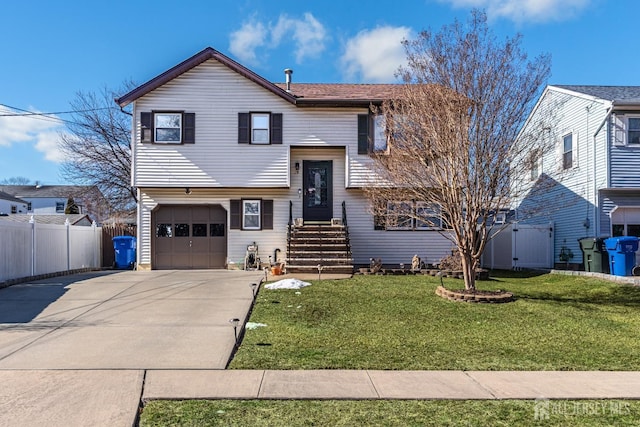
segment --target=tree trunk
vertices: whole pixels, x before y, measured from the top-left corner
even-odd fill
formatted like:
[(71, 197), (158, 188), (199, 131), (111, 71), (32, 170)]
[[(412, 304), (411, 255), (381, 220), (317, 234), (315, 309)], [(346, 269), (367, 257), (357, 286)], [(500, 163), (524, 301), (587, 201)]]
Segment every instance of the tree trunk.
[(471, 254), (460, 251), (464, 282), (466, 290), (471, 290), (475, 291), (476, 288), (475, 283), (476, 276), (475, 273), (475, 263), (471, 255)]

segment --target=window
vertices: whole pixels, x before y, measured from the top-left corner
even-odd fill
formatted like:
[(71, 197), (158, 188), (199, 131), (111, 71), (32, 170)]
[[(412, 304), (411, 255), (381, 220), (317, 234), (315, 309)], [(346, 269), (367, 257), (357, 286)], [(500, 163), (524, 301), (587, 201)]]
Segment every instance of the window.
[(257, 112), (250, 113), (238, 113), (238, 143), (241, 144), (267, 145), (272, 144), (282, 144), (282, 113)]
[(16, 214), (17, 212), (17, 205), (11, 205), (10, 209), (12, 214)]
[(640, 144), (640, 117), (629, 117), (628, 120), (628, 138), (627, 140), (629, 144)]
[(179, 144), (181, 141), (182, 115), (178, 113), (158, 113), (154, 115), (155, 124), (154, 125), (155, 132), (154, 139), (156, 143), (174, 143)]
[(65, 203), (63, 202), (56, 202), (56, 213), (64, 213), (65, 209)]
[(195, 143), (195, 113), (170, 112), (141, 112), (140, 116), (141, 134), (141, 142), (152, 142), (160, 144), (186, 144)]
[(358, 121), (358, 133), (357, 137), (358, 145), (358, 154), (365, 154), (387, 152), (389, 136), (385, 126), (385, 118), (381, 115), (359, 114), (357, 119)]
[(530, 181), (536, 181), (539, 177), (541, 173), (541, 158), (539, 150), (533, 150), (530, 155), (529, 161), (530, 171)]
[(157, 224), (156, 227), (156, 237), (166, 237), (171, 238), (172, 236), (172, 224)]
[[(273, 200), (248, 199), (244, 200), (230, 200), (230, 218), (229, 229), (254, 230), (269, 230), (273, 229)], [(212, 229), (211, 233), (218, 232)]]
[(374, 125), (373, 152), (385, 152), (388, 147), (388, 137), (385, 124), (384, 116), (380, 115), (376, 115), (374, 118)]
[(27, 204), (27, 211), (30, 212), (32, 211), (32, 204), (33, 203), (29, 202)]
[(269, 144), (269, 114), (259, 113), (251, 114), (251, 144)]
[(573, 142), (573, 134), (569, 133), (563, 137), (563, 169), (571, 169), (573, 166), (573, 149), (574, 151)]
[(413, 203), (410, 201), (389, 201), (387, 204), (387, 218), (386, 216), (387, 229), (393, 230), (412, 229), (413, 227)]
[(179, 223), (181, 224), (175, 224), (175, 237), (189, 237), (189, 224), (183, 223)]
[(207, 237), (207, 224), (199, 223), (195, 224), (192, 224), (192, 236), (195, 237)]
[(242, 228), (246, 230), (260, 230), (260, 200), (243, 200), (243, 215)]
[(424, 202), (416, 202), (416, 229), (426, 229), (441, 228), (442, 224), (440, 207), (436, 205)]
[(224, 237), (225, 235), (225, 224), (221, 224), (215, 223), (214, 224), (210, 224), (210, 237)]

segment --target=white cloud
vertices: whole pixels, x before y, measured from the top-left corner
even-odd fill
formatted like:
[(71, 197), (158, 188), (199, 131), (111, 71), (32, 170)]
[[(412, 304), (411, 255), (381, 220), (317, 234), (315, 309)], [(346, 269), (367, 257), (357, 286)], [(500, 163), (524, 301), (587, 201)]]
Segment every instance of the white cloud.
[(391, 82), (395, 80), (394, 76), (400, 66), (406, 66), (406, 54), (401, 42), (405, 39), (410, 39), (412, 31), (407, 27), (398, 27), (384, 26), (362, 31), (353, 38), (347, 41), (341, 61), (345, 69), (344, 73), (346, 80), (358, 79), (362, 81), (374, 83), (385, 82)]
[(560, 21), (569, 19), (575, 16), (588, 6), (592, 0), (439, 0), (443, 3), (448, 3), (457, 8), (465, 8), (469, 7), (485, 9), (489, 19), (504, 18), (511, 20), (518, 23), (529, 22), (537, 22)]
[(250, 22), (244, 23), (240, 29), (230, 35), (230, 44), (229, 51), (242, 61), (251, 64), (257, 64), (256, 48), (264, 46), (267, 32), (265, 27), (261, 22)]
[(60, 163), (63, 159), (58, 146), (59, 132), (62, 128), (62, 123), (53, 117), (49, 116), (45, 117), (41, 116), (3, 116), (3, 114), (15, 114), (16, 112), (0, 105), (0, 146), (10, 147), (14, 144), (21, 143), (33, 143), (36, 149), (44, 153), (46, 159), (53, 162)]
[(324, 26), (310, 13), (305, 13), (303, 19), (292, 18), (284, 14), (280, 15), (275, 25), (270, 22), (262, 23), (253, 18), (249, 22), (245, 22), (239, 30), (231, 33), (229, 51), (242, 61), (252, 65), (256, 65), (261, 55), (256, 51), (260, 49), (267, 50), (278, 48), (281, 44), (286, 44), (288, 35), (294, 42), (295, 48), (294, 53), (297, 63), (301, 63), (306, 58), (314, 58), (324, 51), (328, 36)]

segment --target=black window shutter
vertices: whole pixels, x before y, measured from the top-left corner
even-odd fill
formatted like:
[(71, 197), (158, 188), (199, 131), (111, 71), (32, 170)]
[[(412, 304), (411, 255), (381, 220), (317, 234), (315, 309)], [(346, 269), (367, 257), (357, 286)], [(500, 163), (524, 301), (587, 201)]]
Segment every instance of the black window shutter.
[(153, 119), (152, 121), (153, 116), (151, 112), (140, 112), (141, 134), (141, 142), (152, 142), (153, 126)]
[(250, 113), (238, 113), (238, 144), (246, 144), (250, 143)]
[(261, 220), (262, 225), (262, 229), (266, 229), (273, 230), (273, 200), (262, 200), (262, 222)]
[(230, 200), (230, 220), (229, 229), (241, 229), (241, 200)]
[(369, 154), (369, 114), (358, 114), (358, 154)]
[(195, 113), (183, 113), (183, 143), (187, 144), (191, 144), (195, 143)]
[(283, 117), (282, 113), (274, 113), (270, 115), (271, 143), (274, 144), (283, 144)]

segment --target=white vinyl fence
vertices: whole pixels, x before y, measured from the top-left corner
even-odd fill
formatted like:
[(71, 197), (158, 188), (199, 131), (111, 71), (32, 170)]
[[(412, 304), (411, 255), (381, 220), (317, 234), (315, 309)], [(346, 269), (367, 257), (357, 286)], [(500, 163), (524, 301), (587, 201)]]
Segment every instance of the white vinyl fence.
[(79, 226), (26, 223), (15, 223), (7, 221), (0, 221), (0, 283), (14, 279), (88, 268), (100, 268), (101, 264), (102, 231), (100, 226)]
[(553, 268), (554, 238), (553, 223), (542, 225), (512, 224), (502, 230), (489, 241), (483, 254), (482, 261), (483, 267), (493, 269), (544, 268), (542, 269)]

